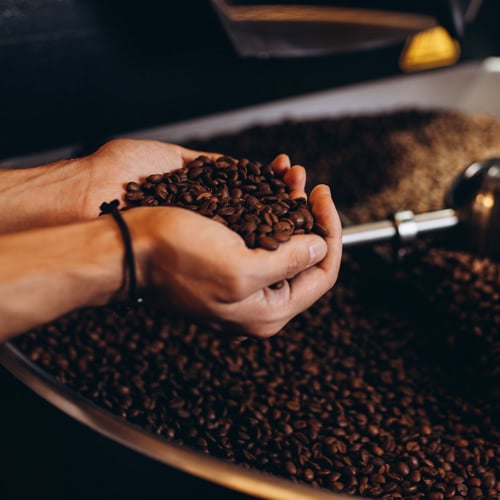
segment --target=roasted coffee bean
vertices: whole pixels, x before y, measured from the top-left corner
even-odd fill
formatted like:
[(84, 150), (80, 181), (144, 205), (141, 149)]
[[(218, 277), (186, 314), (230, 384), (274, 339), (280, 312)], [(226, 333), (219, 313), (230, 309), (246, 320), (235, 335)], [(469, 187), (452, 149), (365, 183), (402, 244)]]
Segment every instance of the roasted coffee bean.
[(166, 200), (168, 196), (168, 190), (166, 185), (162, 183), (158, 183), (156, 186), (155, 191), (155, 196), (160, 199), (162, 200)]
[(255, 221), (251, 220), (250, 221), (246, 221), (243, 225), (240, 226), (239, 231), (244, 234), (253, 233), (258, 230), (257, 229), (257, 225)]
[(281, 220), (281, 221), (273, 225), (273, 231), (276, 233), (282, 233), (293, 234), (293, 226), (289, 220)]
[(445, 499), (445, 495), (441, 492), (431, 492), (428, 497), (429, 499), (430, 500), (443, 500)]
[(199, 177), (203, 172), (203, 168), (200, 166), (191, 166), (190, 170), (189, 168), (188, 177), (190, 179), (195, 179)]
[(410, 480), (415, 483), (416, 483), (420, 482), (421, 478), (421, 475), (419, 471), (418, 470), (414, 470), (410, 475)]
[(163, 179), (163, 175), (161, 174), (151, 174), (153, 175), (149, 175), (146, 180), (148, 183), (155, 184), (159, 184), (162, 180)]
[(128, 202), (136, 202), (141, 201), (144, 197), (144, 193), (141, 191), (135, 191), (133, 190), (126, 193), (125, 197)]
[(290, 461), (287, 461), (285, 465), (285, 469), (288, 475), (295, 476), (297, 473), (297, 469), (294, 463)]
[(291, 234), (288, 232), (276, 232), (276, 230), (275, 229), (272, 233), (272, 238), (278, 242), (281, 243), (283, 243), (287, 241), (291, 238)]
[(272, 226), (266, 223), (265, 223), (258, 225), (257, 232), (260, 234), (269, 235), (272, 231)]
[(304, 479), (308, 482), (312, 482), (315, 478), (314, 472), (312, 469), (308, 468), (307, 467), (304, 471)]
[(327, 230), (324, 226), (317, 222), (315, 222), (313, 226), (313, 232), (325, 238), (329, 235)]
[(304, 217), (304, 228), (306, 232), (310, 232), (313, 229), (314, 225), (314, 219), (311, 212), (304, 206), (300, 206), (300, 211)]
[[(167, 206), (172, 205), (190, 209), (220, 222), (224, 219), (224, 224), (240, 234), (249, 248), (257, 246), (272, 250), (289, 240), (294, 231), (295, 226), (290, 220), (280, 221), (289, 211), (287, 203), (292, 202), (296, 210), (294, 216), (300, 223), (299, 231), (316, 232), (313, 218), (304, 198), (296, 201), (290, 200), (286, 184), (276, 176), (269, 166), (264, 168), (260, 162), (250, 162), (246, 159), (236, 160), (227, 156), (212, 161), (204, 157), (198, 158), (182, 169), (162, 174), (150, 174), (142, 184), (133, 181), (127, 184), (125, 197), (128, 207), (138, 206)], [(247, 235), (255, 230), (254, 225), (258, 232), (266, 234), (269, 238), (252, 237)], [(257, 220), (251, 221), (245, 219), (247, 215), (254, 215)], [(322, 231), (318, 225), (318, 235)], [(276, 236), (270, 234), (274, 232)]]
[(295, 211), (288, 215), (294, 225), (297, 229), (302, 229), (305, 223), (305, 219), (304, 214), (298, 211)]
[(129, 192), (135, 192), (140, 191), (141, 187), (139, 183), (135, 182), (128, 182), (126, 186), (126, 191)]
[(260, 247), (269, 250), (276, 250), (279, 246), (279, 242), (274, 238), (265, 234), (260, 234), (257, 239), (257, 241)]
[(249, 233), (245, 233), (243, 234), (243, 238), (247, 247), (250, 248), (255, 248), (257, 240), (255, 232), (251, 232)]
[(410, 473), (410, 469), (407, 463), (403, 462), (399, 462), (397, 465), (397, 469), (398, 473), (404, 476), (406, 476)]
[(144, 196), (140, 203), (141, 206), (147, 206), (152, 207), (160, 205), (159, 204), (159, 202), (154, 196), (150, 195), (146, 195), (148, 196)]

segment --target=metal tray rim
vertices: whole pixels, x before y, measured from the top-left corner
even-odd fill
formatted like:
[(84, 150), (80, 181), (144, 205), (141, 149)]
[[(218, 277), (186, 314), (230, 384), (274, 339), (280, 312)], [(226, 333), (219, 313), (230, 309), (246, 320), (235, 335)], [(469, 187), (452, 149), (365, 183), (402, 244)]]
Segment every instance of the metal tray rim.
[(277, 476), (254, 470), (249, 470), (237, 465), (209, 455), (205, 455), (198, 451), (169, 442), (164, 438), (148, 432), (100, 407), (91, 401), (57, 380), (30, 360), (10, 342), (0, 343), (0, 362), (10, 373), (36, 393), (57, 408), (76, 420), (102, 435), (122, 445), (164, 464), (208, 481), (251, 496), (273, 500), (346, 500), (356, 498), (296, 483)]

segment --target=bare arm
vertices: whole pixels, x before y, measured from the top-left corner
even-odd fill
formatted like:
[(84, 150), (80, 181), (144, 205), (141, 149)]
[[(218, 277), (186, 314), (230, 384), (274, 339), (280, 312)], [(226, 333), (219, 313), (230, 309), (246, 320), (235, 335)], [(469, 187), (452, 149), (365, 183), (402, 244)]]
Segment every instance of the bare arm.
[(0, 333), (0, 341), (38, 325), (42, 324), (78, 307), (105, 304), (120, 287), (122, 276), (121, 257), (123, 253), (123, 244), (117, 227), (113, 220), (106, 216), (92, 222), (62, 226), (48, 229), (41, 229), (0, 236)]
[(143, 178), (152, 173), (162, 173), (182, 167), (201, 154), (216, 155), (188, 149), (177, 145), (157, 141), (118, 139), (106, 143), (94, 153), (86, 157), (64, 160), (45, 165), (24, 169), (0, 169), (0, 213), (7, 215), (0, 218), (0, 234), (8, 233), (38, 227), (46, 227), (93, 219), (98, 216), (100, 203), (117, 198), (122, 201), (125, 192), (124, 187), (128, 181)]
[(86, 190), (89, 183), (89, 171), (84, 166), (85, 160), (74, 159), (26, 169), (10, 169), (0, 170), (0, 211), (5, 215), (0, 218), (0, 234), (18, 231), (36, 227), (52, 226), (82, 220), (81, 211), (81, 194)]

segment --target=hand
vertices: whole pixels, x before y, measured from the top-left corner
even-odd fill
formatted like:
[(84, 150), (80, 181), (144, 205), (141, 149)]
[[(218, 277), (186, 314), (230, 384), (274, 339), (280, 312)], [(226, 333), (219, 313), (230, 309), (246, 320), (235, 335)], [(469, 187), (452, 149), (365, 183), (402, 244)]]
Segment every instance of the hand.
[[(118, 139), (109, 142), (104, 145), (86, 159), (86, 172), (87, 180), (84, 192), (83, 213), (85, 218), (92, 218), (98, 215), (100, 204), (104, 201), (109, 201), (116, 198), (123, 202), (126, 182), (135, 181), (154, 173), (163, 173), (182, 168), (202, 154), (214, 160), (222, 154), (191, 150), (178, 145), (151, 140)], [(291, 192), (291, 197), (305, 196), (304, 190), (306, 177), (305, 170), (302, 166), (291, 166), (289, 157), (282, 153), (274, 159), (271, 164), (275, 172), (284, 178)]]
[(182, 168), (202, 154), (214, 159), (221, 155), (188, 149), (178, 145), (151, 140), (116, 139), (108, 142), (101, 147), (94, 153), (85, 158), (84, 167), (86, 179), (82, 195), (81, 214), (84, 219), (94, 218), (98, 215), (101, 202), (119, 199), (123, 207), (126, 182), (136, 181), (155, 173), (163, 173)]
[[(293, 317), (307, 308), (332, 287), (337, 279), (341, 255), (341, 226), (327, 186), (318, 186), (311, 193), (310, 203), (314, 216), (327, 230), (329, 234), (325, 241), (317, 235), (297, 235), (273, 252), (261, 249), (249, 250), (240, 236), (223, 225), (181, 208), (141, 208), (130, 210), (125, 214), (132, 229), (138, 262), (139, 282), (147, 294), (147, 299), (160, 307), (186, 315), (227, 324), (233, 332), (263, 338), (274, 335)], [(179, 168), (203, 154), (215, 159), (218, 154), (189, 150), (178, 146), (151, 141), (119, 140), (107, 144), (89, 158), (93, 178), (87, 190), (86, 205), (90, 216), (103, 199), (123, 197), (123, 186), (127, 181)], [(275, 172), (283, 177), (293, 197), (305, 197), (306, 172), (302, 166), (292, 166), (288, 155), (282, 154), (276, 157), (271, 164)], [(283, 288), (275, 289), (269, 286), (285, 279)]]
[[(240, 236), (223, 225), (181, 208), (137, 208), (126, 213), (127, 221), (132, 230), (141, 286), (149, 291), (148, 298), (161, 307), (181, 313), (228, 324), (234, 333), (245, 334), (260, 338), (266, 338), (276, 333), (293, 317), (309, 307), (334, 285), (338, 275), (342, 250), (340, 221), (327, 186), (322, 185), (314, 188), (310, 196), (310, 205), (315, 218), (328, 230), (326, 240), (316, 235), (296, 235), (276, 250), (248, 249)], [(303, 194), (299, 187), (306, 178), (302, 167), (289, 168), (288, 156), (282, 155), (276, 160), (288, 178), (299, 178), (297, 194)], [(283, 288), (273, 289), (268, 286), (285, 279)]]

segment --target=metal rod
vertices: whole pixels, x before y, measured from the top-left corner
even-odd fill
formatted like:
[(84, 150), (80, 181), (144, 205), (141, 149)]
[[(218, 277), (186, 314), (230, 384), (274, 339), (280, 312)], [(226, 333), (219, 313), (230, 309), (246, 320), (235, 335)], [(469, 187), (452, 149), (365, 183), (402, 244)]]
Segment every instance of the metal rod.
[(414, 215), (414, 220), (417, 225), (419, 234), (429, 232), (433, 232), (438, 230), (450, 228), (455, 226), (459, 223), (459, 218), (456, 210), (452, 209), (444, 209), (442, 210)]
[[(411, 211), (397, 212), (392, 219), (357, 225), (349, 226), (344, 228), (342, 240), (345, 247), (373, 243), (386, 242), (397, 238), (407, 241), (414, 238), (419, 234), (432, 232), (453, 227), (457, 225), (459, 221), (458, 215), (456, 211), (452, 209), (444, 209), (442, 210), (414, 215)], [(411, 226), (411, 231), (407, 230)]]

